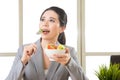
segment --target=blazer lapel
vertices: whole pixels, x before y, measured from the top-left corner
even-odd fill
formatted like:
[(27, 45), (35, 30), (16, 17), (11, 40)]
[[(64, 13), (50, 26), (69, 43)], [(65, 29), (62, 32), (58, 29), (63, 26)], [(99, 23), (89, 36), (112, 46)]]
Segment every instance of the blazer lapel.
[(37, 49), (36, 53), (31, 57), (33, 58), (31, 58), (35, 66), (36, 71), (39, 78), (39, 80), (42, 80), (40, 79), (45, 80), (44, 68), (43, 64), (43, 60), (42, 49), (40, 45), (40, 40), (38, 40), (35, 44), (37, 45)]

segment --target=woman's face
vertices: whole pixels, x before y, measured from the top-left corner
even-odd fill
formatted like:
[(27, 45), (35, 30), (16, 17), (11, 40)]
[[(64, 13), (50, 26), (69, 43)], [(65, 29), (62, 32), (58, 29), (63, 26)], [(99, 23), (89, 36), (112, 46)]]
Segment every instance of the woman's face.
[(43, 32), (41, 33), (42, 39), (51, 40), (57, 40), (59, 33), (60, 33), (64, 30), (63, 27), (60, 27), (60, 24), (57, 13), (53, 12), (55, 11), (49, 10), (45, 12), (42, 16), (40, 20), (40, 25), (39, 23), (40, 30), (41, 28)]

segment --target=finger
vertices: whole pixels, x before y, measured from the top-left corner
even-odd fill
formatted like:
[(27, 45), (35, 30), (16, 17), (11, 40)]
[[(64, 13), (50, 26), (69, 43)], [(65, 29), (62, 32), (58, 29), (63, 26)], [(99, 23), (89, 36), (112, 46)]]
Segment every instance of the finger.
[(54, 59), (57, 63), (58, 62), (62, 64), (66, 64), (67, 62), (67, 58), (59, 58), (55, 57)]
[(65, 54), (53, 54), (54, 57), (61, 58), (66, 58), (68, 56)]
[(36, 44), (32, 44), (33, 51), (32, 49), (33, 53), (36, 53), (37, 48)]
[(25, 46), (25, 53), (30, 56), (31, 55), (33, 54), (34, 50), (31, 46), (27, 46), (26, 48)]
[(33, 54), (31, 52), (27, 50), (26, 53), (29, 57), (30, 56)]
[(28, 50), (27, 52), (31, 54), (35, 53), (37, 48), (35, 44), (32, 44), (29, 46), (28, 47), (27, 51)]
[(66, 54), (71, 52), (69, 50), (68, 48), (65, 48), (66, 52), (65, 51)]
[(59, 55), (60, 54), (55, 54), (51, 56), (52, 58), (58, 61), (63, 61), (67, 59), (67, 55), (64, 54), (63, 56), (63, 54)]

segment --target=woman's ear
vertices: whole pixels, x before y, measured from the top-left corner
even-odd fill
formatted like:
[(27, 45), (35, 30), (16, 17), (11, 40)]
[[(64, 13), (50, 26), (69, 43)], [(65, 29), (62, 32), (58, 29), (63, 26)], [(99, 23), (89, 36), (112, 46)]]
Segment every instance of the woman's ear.
[(61, 26), (60, 29), (60, 33), (65, 32), (63, 31), (67, 28), (65, 26)]

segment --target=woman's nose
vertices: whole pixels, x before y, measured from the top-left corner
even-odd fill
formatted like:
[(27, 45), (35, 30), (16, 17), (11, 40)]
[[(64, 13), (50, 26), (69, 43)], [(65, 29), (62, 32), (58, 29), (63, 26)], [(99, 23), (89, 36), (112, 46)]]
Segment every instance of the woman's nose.
[(42, 25), (47, 27), (48, 25), (48, 21), (44, 21), (43, 23), (44, 24)]

